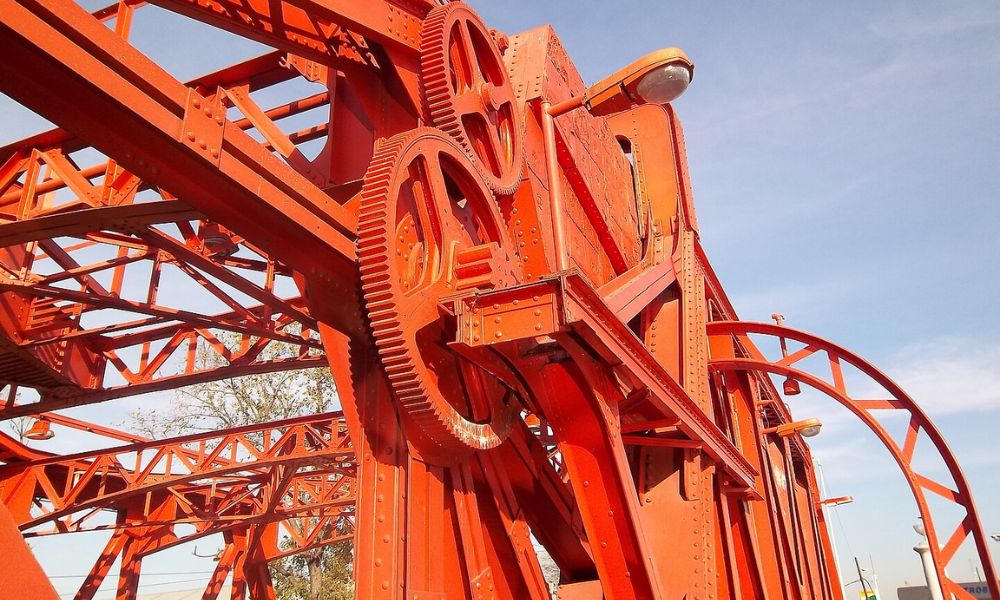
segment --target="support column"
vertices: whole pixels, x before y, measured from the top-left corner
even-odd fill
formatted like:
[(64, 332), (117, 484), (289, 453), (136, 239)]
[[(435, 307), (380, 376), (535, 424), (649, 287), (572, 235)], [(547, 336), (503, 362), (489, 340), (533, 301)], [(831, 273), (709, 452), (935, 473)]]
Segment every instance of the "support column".
[(927, 540), (925, 538), (912, 549), (919, 554), (923, 570), (930, 594), (932, 600), (944, 600), (944, 597), (934, 564), (932, 555)]

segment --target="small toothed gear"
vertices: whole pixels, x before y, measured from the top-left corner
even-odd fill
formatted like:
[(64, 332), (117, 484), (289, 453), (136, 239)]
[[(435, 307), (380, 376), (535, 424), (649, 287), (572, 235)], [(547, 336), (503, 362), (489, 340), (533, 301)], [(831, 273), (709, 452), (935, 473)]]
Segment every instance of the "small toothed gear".
[(514, 282), (513, 262), (507, 251), (506, 232), (492, 196), (461, 147), (437, 129), (419, 128), (388, 139), (379, 145), (364, 179), (359, 215), (358, 247), (363, 294), (378, 352), (399, 405), (412, 422), (419, 426), (433, 447), (420, 449), (425, 458), (446, 462), (470, 451), (497, 447), (507, 436), (519, 409), (512, 393), (498, 381), (456, 355), (446, 345), (456, 337), (454, 320), (438, 308), (443, 298), (465, 291), (494, 288)]
[(459, 1), (433, 8), (422, 23), (421, 54), (421, 77), (425, 107), (430, 123), (451, 135), (469, 153), (487, 185), (496, 193), (504, 195), (513, 193), (517, 188), (523, 172), (523, 117), (495, 37), (471, 8)]

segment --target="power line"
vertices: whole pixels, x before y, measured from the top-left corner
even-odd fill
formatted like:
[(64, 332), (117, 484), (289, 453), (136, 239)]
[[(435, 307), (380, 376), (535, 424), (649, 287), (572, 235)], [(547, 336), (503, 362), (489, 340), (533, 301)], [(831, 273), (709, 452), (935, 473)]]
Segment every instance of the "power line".
[[(149, 583), (145, 584), (141, 583), (136, 586), (140, 588), (146, 588), (158, 586), (178, 584), (186, 583), (199, 582), (203, 581), (207, 583), (207, 580), (203, 578), (196, 578), (194, 579), (188, 579), (163, 582)], [(113, 591), (117, 590), (117, 586), (112, 587), (98, 588), (94, 593)], [(57, 594), (60, 596), (75, 596), (78, 592), (65, 592)]]
[[(142, 576), (166, 576), (185, 575), (206, 574), (210, 574), (214, 572), (214, 570), (210, 570), (208, 571), (189, 571), (177, 572), (141, 573)], [(91, 574), (83, 574), (81, 575), (48, 575), (48, 579), (71, 578), (82, 578), (89, 577)]]

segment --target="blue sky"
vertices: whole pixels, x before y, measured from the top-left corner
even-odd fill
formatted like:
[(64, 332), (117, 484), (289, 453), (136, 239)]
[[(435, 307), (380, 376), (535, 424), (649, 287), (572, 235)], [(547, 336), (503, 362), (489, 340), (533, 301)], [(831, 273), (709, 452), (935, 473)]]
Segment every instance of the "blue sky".
[[(667, 46), (682, 46), (697, 64), (693, 86), (676, 104), (685, 126), (689, 162), (704, 246), (743, 319), (766, 320), (772, 312), (784, 312), (790, 326), (811, 331), (845, 345), (879, 365), (928, 409), (966, 468), (989, 532), (1000, 532), (1000, 454), (993, 439), (1000, 424), (1000, 277), (1000, 2), (817, 2), (697, 3), (504, 0), (472, 2), (490, 25), (510, 33), (552, 23), (587, 82), (593, 82), (648, 51)], [(874, 560), (885, 597), (893, 598), (896, 585), (921, 581), (911, 528), (917, 514), (897, 470), (871, 435), (842, 410), (806, 393), (791, 403), (797, 416), (820, 416), (827, 426), (811, 445), (824, 466), (831, 495), (855, 495), (856, 503), (840, 509), (832, 524), (845, 564), (854, 555)], [(195, 43), (183, 18), (144, 8), (135, 19), (141, 47), (182, 80), (261, 51), (257, 45), (214, 35), (207, 44)], [(0, 97), (0, 142), (39, 131), (40, 122)], [(85, 572), (87, 566), (68, 566), (66, 548), (92, 544), (74, 541), (36, 545), (51, 573)], [(208, 561), (191, 559), (186, 550), (164, 562), (164, 570), (210, 570)], [(960, 580), (972, 578), (963, 557), (951, 571)]]

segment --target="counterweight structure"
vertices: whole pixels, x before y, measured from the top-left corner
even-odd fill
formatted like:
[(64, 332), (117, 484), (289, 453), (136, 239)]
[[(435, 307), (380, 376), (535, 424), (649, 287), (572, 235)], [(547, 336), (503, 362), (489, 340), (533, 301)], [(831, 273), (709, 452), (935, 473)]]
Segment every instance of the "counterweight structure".
[[(912, 488), (946, 594), (969, 598), (943, 570), (965, 542), (973, 546), (997, 599), (996, 576), (968, 484), (939, 433), (907, 394), (863, 359), (822, 339), (778, 325), (740, 323), (701, 246), (677, 114), (652, 88), (693, 74), (681, 52), (665, 51), (588, 89), (550, 27), (508, 36), (489, 28), (465, 3), (424, 0), (153, 0), (152, 4), (272, 47), (274, 51), (182, 84), (128, 42), (133, 14), (146, 3), (125, 1), (91, 13), (69, 0), (0, 0), (0, 90), (59, 127), (0, 148), (0, 377), (7, 391), (0, 418), (35, 416), (34, 439), (69, 428), (103, 436), (112, 448), (56, 455), (5, 437), (0, 440), (0, 543), (9, 557), (0, 588), (33, 598), (56, 597), (23, 539), (106, 529), (110, 538), (76, 597), (88, 599), (116, 571), (118, 598), (135, 598), (143, 568), (166, 549), (219, 533), (225, 542), (203, 597), (216, 598), (227, 580), (234, 598), (274, 598), (268, 562), (353, 535), (356, 597), (418, 600), (552, 598), (537, 557), (542, 548), (559, 568), (559, 599), (843, 598), (810, 454), (771, 376), (785, 377), (785, 396), (811, 385), (854, 412), (886, 444)], [(165, 440), (147, 439), (61, 414), (64, 409), (221, 379), (329, 365), (343, 411)], [(950, 474), (936, 479), (918, 472), (912, 460), (918, 443), (941, 456)], [(895, 439), (878, 421), (891, 411), (909, 418), (903, 439)], [(858, 377), (871, 380), (883, 395), (859, 398), (848, 390)], [(943, 505), (961, 518), (935, 528), (934, 511)]]

